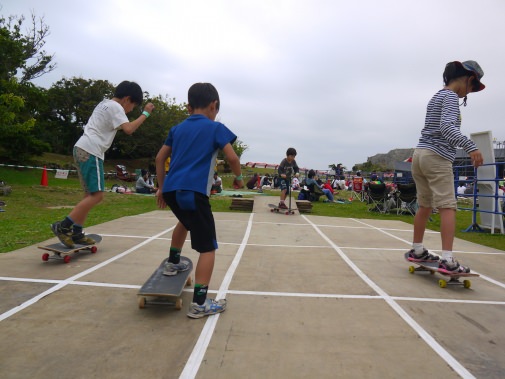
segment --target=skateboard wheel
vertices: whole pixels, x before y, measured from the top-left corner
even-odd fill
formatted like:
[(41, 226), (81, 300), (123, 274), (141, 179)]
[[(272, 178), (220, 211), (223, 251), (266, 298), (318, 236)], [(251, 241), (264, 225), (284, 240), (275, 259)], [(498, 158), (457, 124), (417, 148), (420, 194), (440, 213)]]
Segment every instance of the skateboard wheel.
[(144, 297), (139, 297), (139, 308), (141, 309), (145, 308), (146, 300)]
[(440, 278), (439, 283), (440, 288), (446, 288), (447, 284), (447, 282), (445, 280), (441, 279)]
[(186, 279), (186, 284), (184, 285), (188, 286), (191, 286), (192, 284), (192, 280), (191, 276), (188, 276), (187, 281)]
[(471, 281), (469, 280), (464, 280), (463, 283), (464, 288), (470, 288), (471, 286)]
[(179, 298), (176, 300), (175, 307), (177, 310), (181, 310), (182, 309), (182, 305), (183, 303), (182, 298)]
[(409, 272), (412, 274), (416, 273), (415, 272), (415, 267), (413, 266), (409, 266)]
[(64, 263), (68, 263), (72, 260), (71, 259), (70, 255), (66, 255), (63, 259)]
[(92, 246), (90, 249), (91, 253), (93, 253), (93, 254), (97, 252), (97, 250), (98, 250), (96, 246)]
[(49, 255), (48, 253), (44, 253), (42, 256), (42, 260), (44, 261), (48, 261), (49, 259)]
[(274, 211), (274, 209), (271, 209), (272, 214)]

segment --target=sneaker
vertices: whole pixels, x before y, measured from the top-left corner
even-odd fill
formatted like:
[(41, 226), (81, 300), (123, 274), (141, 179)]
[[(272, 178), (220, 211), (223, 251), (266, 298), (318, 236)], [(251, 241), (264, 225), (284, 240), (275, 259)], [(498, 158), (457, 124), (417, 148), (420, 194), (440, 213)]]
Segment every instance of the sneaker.
[(226, 310), (226, 299), (215, 300), (213, 299), (206, 299), (205, 303), (201, 305), (192, 302), (189, 307), (187, 315), (188, 317), (197, 319), (198, 318), (202, 318), (205, 316), (213, 315), (222, 312)]
[(453, 262), (450, 262), (446, 260), (441, 260), (439, 264), (439, 269), (440, 269), (447, 272), (452, 274), (457, 273), (468, 273), (470, 272), (470, 268), (465, 266), (460, 265), (458, 261), (454, 260)]
[(96, 244), (96, 241), (93, 239), (87, 236), (83, 233), (78, 233), (80, 234), (73, 234), (72, 237), (73, 242), (77, 245), (83, 245), (87, 246), (88, 245), (92, 245)]
[(279, 209), (288, 209), (288, 208), (284, 202), (280, 202), (278, 206)]
[(189, 268), (189, 264), (186, 260), (182, 260), (177, 264), (170, 262), (167, 260), (165, 264), (164, 270), (162, 274), (166, 276), (173, 276), (177, 274), (179, 272), (187, 271)]
[(440, 257), (436, 255), (430, 254), (427, 249), (424, 249), (422, 254), (419, 255), (415, 254), (415, 250), (412, 248), (409, 252), (409, 260), (415, 262), (438, 262), (440, 261)]
[(60, 240), (62, 244), (69, 248), (74, 248), (74, 243), (72, 237), (72, 233), (71, 229), (65, 229), (61, 227), (61, 222), (56, 222), (52, 224), (51, 225), (51, 229), (55, 235)]

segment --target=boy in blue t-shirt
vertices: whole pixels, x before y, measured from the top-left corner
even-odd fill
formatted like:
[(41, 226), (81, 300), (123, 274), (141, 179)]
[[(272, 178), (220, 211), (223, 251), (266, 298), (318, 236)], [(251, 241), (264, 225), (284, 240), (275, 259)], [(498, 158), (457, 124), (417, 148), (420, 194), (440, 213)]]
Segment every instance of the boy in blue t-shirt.
[[(200, 253), (195, 272), (195, 285), (193, 299), (187, 315), (192, 318), (198, 318), (222, 312), (226, 309), (226, 300), (207, 299), (207, 293), (213, 270), (217, 245), (215, 225), (209, 199), (218, 149), (223, 151), (236, 178), (236, 183), (239, 188), (243, 187), (240, 161), (232, 146), (237, 137), (224, 124), (214, 121), (220, 109), (219, 93), (211, 83), (196, 83), (188, 90), (188, 109), (190, 116), (186, 120), (170, 129), (168, 137), (156, 157), (156, 170), (159, 183), (163, 183), (162, 189), (158, 190), (156, 194), (158, 205), (162, 209), (168, 205), (179, 220), (173, 232), (169, 256), (164, 271), (164, 275), (175, 275), (180, 271), (188, 270), (188, 263), (180, 259), (182, 247), (190, 230), (192, 248)], [(170, 170), (165, 174), (165, 161), (170, 157)]]

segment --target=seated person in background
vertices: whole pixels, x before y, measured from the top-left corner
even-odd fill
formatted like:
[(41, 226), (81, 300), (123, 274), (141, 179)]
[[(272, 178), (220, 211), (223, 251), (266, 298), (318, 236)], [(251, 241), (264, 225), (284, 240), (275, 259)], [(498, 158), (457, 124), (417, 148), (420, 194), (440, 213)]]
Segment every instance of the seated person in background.
[(331, 181), (330, 180), (326, 180), (328, 181), (322, 185), (323, 190), (325, 188), (329, 190), (333, 195), (334, 193), (334, 191), (331, 185)]
[(300, 184), (299, 177), (299, 173), (296, 173), (292, 180), (292, 190), (300, 190)]
[(211, 194), (220, 193), (222, 192), (222, 179), (219, 177), (217, 172), (215, 172), (213, 176), (213, 180), (211, 188)]
[(457, 189), (457, 193), (458, 195), (462, 195), (465, 194), (466, 187), (464, 183), (463, 182), (459, 182)]
[(258, 192), (261, 192), (266, 189), (271, 189), (271, 185), (270, 178), (269, 174), (265, 174), (264, 176), (261, 176), (259, 188), (258, 187)]
[(332, 192), (326, 188), (322, 188), (317, 182), (317, 176), (315, 179), (315, 171), (311, 169), (308, 173), (308, 176), (306, 180), (306, 184), (309, 188), (312, 184), (314, 186), (318, 186), (323, 192), (330, 202), (334, 202), (334, 198)]
[(254, 189), (257, 183), (258, 174), (255, 173), (251, 179), (246, 183), (247, 188), (251, 190)]
[(155, 185), (148, 184), (147, 179), (148, 181), (148, 171), (147, 171), (143, 169), (141, 171), (141, 175), (137, 181), (136, 184), (136, 191), (137, 193), (150, 194), (156, 192), (157, 189), (153, 186)]

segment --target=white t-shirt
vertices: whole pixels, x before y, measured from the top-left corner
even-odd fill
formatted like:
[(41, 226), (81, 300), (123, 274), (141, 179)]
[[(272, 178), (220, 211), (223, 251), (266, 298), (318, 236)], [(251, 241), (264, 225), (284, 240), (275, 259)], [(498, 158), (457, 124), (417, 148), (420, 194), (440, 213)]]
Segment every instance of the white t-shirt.
[(95, 108), (88, 122), (84, 128), (84, 133), (77, 142), (75, 146), (80, 148), (94, 155), (103, 160), (105, 153), (111, 145), (118, 129), (125, 123), (129, 122), (123, 107), (117, 102), (113, 100), (107, 99), (98, 104)]

